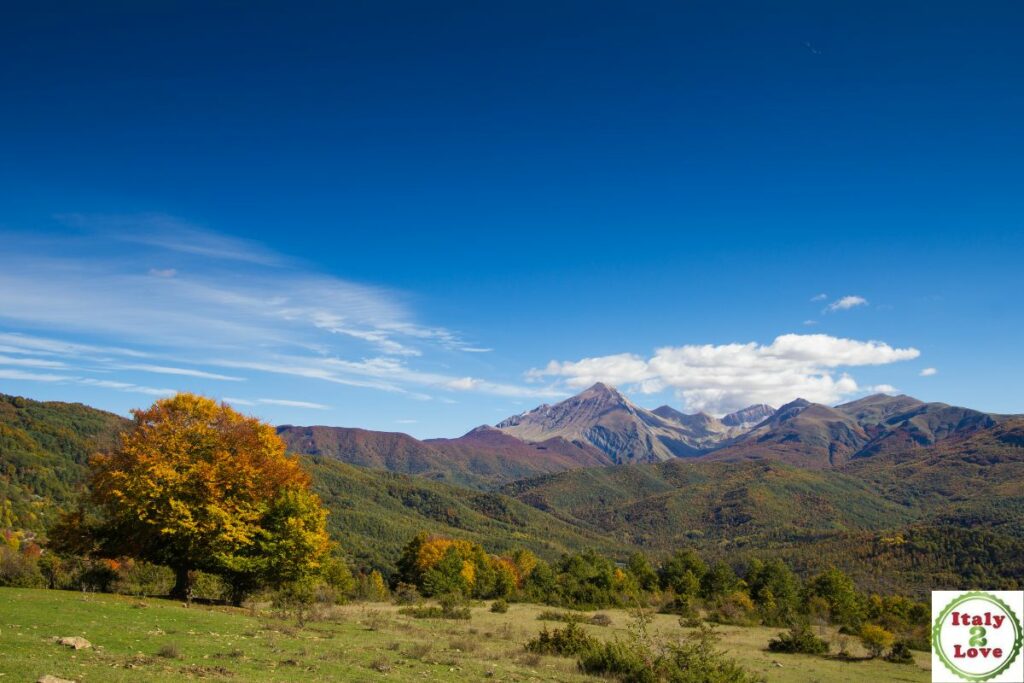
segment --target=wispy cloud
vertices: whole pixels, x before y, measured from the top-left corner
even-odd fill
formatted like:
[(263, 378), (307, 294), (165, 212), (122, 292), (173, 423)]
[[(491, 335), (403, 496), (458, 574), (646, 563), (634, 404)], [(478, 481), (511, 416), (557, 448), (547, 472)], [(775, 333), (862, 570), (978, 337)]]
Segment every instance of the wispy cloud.
[[(260, 265), (275, 266), (284, 264), (285, 259), (256, 242), (220, 234), (204, 229), (175, 217), (162, 214), (114, 215), (63, 214), (57, 217), (70, 226), (89, 230), (115, 240), (219, 260), (240, 261)], [(161, 276), (174, 276), (174, 269), (164, 269), (152, 274)]]
[(256, 402), (260, 404), (304, 408), (322, 410), (329, 409), (330, 406), (313, 402), (284, 399), (259, 398)]
[(654, 393), (667, 389), (674, 389), (689, 409), (723, 413), (755, 403), (782, 404), (798, 397), (825, 403), (833, 403), (861, 390), (854, 378), (839, 368), (888, 364), (917, 358), (921, 353), (915, 348), (895, 348), (881, 341), (861, 341), (820, 334), (806, 335), (788, 334), (777, 337), (771, 344), (741, 343), (718, 345), (692, 345), (658, 348), (650, 358), (628, 353), (569, 361), (551, 361), (546, 367), (529, 371), (528, 379), (558, 378), (573, 390), (601, 381), (617, 385), (629, 385), (644, 393)]
[(833, 302), (826, 307), (825, 312), (834, 312), (846, 310), (861, 306), (866, 306), (869, 302), (863, 297), (855, 295), (847, 295)]
[(243, 377), (232, 376), (214, 373), (192, 369), (144, 364), (125, 364), (118, 366), (119, 369), (132, 370), (160, 374), (187, 376), (208, 379), (228, 381), (244, 381)]
[(73, 378), (62, 375), (30, 372), (13, 369), (0, 368), (0, 379), (46, 382), (55, 382), (66, 381)]
[[(466, 341), (455, 331), (418, 320), (404, 293), (328, 275), (275, 253), (252, 241), (215, 234), (169, 216), (148, 214), (139, 216), (62, 216), (63, 222), (79, 231), (78, 236), (34, 242), (25, 236), (9, 240), (0, 257), (0, 331), (0, 353), (16, 359), (6, 365), (65, 370), (50, 381), (76, 381), (93, 373), (111, 373), (111, 378), (81, 383), (123, 391), (166, 392), (161, 388), (148, 387), (116, 373), (138, 372), (214, 381), (245, 381), (257, 373), (270, 373), (392, 393), (416, 400), (431, 400), (439, 393), (475, 392), (505, 397), (561, 396), (550, 388), (495, 381), (450, 370), (460, 362), (453, 353), (481, 354), (492, 349)], [(13, 331), (29, 329), (49, 332), (30, 335)]]
[(933, 367), (927, 367), (920, 371), (919, 375), (923, 377), (933, 376), (938, 374), (938, 370)]
[(818, 302), (826, 300), (829, 297), (824, 293), (820, 293), (810, 298), (810, 302)]
[(177, 390), (168, 388), (157, 388), (139, 385), (131, 383), (111, 380), (102, 380), (90, 378), (74, 378), (74, 381), (86, 385), (148, 395), (161, 397), (174, 395)]
[(27, 367), (36, 368), (60, 369), (68, 367), (64, 362), (35, 358), (25, 358), (6, 356), (0, 355), (0, 365)]

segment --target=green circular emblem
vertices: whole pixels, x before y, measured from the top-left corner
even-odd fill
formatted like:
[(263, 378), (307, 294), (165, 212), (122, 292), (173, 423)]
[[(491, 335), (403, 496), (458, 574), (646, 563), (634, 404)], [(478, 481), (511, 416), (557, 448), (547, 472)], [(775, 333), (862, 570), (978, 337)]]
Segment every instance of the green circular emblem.
[(991, 680), (1007, 670), (1021, 653), (1022, 645), (1022, 625), (1012, 609), (1003, 601), (988, 593), (976, 591), (962, 594), (951, 601), (941, 612), (935, 622), (932, 631), (932, 648), (949, 671), (966, 681), (979, 682)]

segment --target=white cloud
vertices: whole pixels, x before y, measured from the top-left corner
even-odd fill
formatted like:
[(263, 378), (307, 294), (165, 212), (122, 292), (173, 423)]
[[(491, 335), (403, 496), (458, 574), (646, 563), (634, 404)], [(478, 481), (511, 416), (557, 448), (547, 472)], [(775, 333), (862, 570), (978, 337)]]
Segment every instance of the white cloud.
[(323, 410), (329, 409), (329, 406), (323, 404), (305, 401), (282, 399), (261, 398), (256, 401), (260, 404), (304, 408)]
[[(153, 213), (130, 215), (99, 215), (65, 214), (57, 217), (63, 222), (74, 227), (93, 231), (115, 240), (219, 260), (231, 260), (269, 266), (282, 265), (285, 260), (279, 255), (268, 250), (258, 243), (248, 240), (217, 234), (171, 216)], [(170, 271), (172, 277), (175, 269), (164, 269), (165, 273)]]
[(42, 373), (29, 372), (13, 369), (6, 369), (0, 368), (0, 379), (28, 381), (53, 382), (65, 381), (71, 379), (67, 376)]
[(812, 319), (808, 319), (803, 321), (803, 325), (806, 326), (813, 326), (818, 324), (818, 321)]
[(25, 358), (6, 356), (0, 355), (0, 365), (40, 368), (57, 369), (67, 368), (66, 364), (60, 361), (55, 361), (36, 358)]
[(631, 353), (562, 362), (552, 361), (544, 368), (527, 372), (529, 379), (558, 378), (574, 390), (602, 381), (617, 385), (632, 385), (642, 393), (654, 393), (666, 389), (674, 389), (689, 409), (723, 413), (755, 403), (780, 405), (798, 397), (821, 403), (833, 403), (859, 391), (858, 383), (846, 372), (838, 372), (838, 368), (887, 364), (917, 358), (921, 353), (915, 348), (895, 348), (883, 342), (846, 339), (822, 334), (801, 335), (787, 334), (778, 337), (768, 346), (755, 343), (714, 345), (691, 345), (659, 348), (649, 359)]
[(145, 364), (126, 364), (117, 367), (127, 370), (134, 370), (152, 373), (185, 376), (226, 381), (244, 381), (244, 378), (190, 369), (166, 366), (162, 366)]
[(889, 384), (878, 384), (866, 389), (871, 393), (898, 394), (899, 390), (895, 387)]
[(827, 299), (827, 294), (823, 293), (819, 293), (811, 298), (810, 301), (813, 302), (818, 302), (823, 301)]
[(157, 396), (171, 396), (177, 393), (176, 390), (168, 388), (156, 388), (129, 383), (111, 380), (101, 380), (89, 378), (73, 378), (73, 381), (86, 385), (148, 395)]
[(826, 307), (825, 312), (833, 312), (852, 309), (856, 307), (868, 305), (869, 302), (863, 297), (854, 295), (847, 295), (833, 302)]
[[(502, 383), (452, 370), (453, 352), (486, 353), (491, 349), (465, 341), (457, 332), (418, 321), (403, 293), (318, 273), (250, 241), (210, 233), (167, 216), (67, 216), (63, 220), (84, 232), (61, 236), (22, 235), (6, 240), (0, 255), (0, 320), (12, 331), (0, 331), (0, 353), (24, 359), (7, 363), (27, 367), (59, 367), (82, 374), (134, 371), (218, 381), (242, 381), (252, 376), (242, 370), (279, 374), (401, 394), (409, 399), (432, 400), (426, 389), (445, 392), (474, 392), (513, 397), (547, 397), (564, 395), (549, 388)], [(138, 386), (114, 376), (108, 380), (125, 386), (100, 385), (123, 390)], [(12, 332), (17, 329), (47, 330), (45, 337)], [(139, 263), (158, 263), (160, 268), (140, 269)]]
[(938, 374), (938, 370), (933, 367), (927, 367), (920, 371), (919, 375), (923, 377), (933, 376)]

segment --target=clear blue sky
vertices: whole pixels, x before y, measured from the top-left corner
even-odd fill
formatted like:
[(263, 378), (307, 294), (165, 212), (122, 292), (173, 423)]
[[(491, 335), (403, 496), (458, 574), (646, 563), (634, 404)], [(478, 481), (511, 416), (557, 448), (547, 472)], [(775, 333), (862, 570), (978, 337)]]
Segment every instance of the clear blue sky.
[(782, 402), (798, 395), (833, 403), (882, 389), (994, 411), (1021, 412), (1024, 258), (1024, 6), (1009, 2), (612, 2), (296, 2), (34, 2), (6, 8), (0, 32), (0, 391), (45, 399), (77, 400), (123, 413), (173, 389), (200, 391), (276, 422), (352, 425), (430, 436), (452, 435), (563, 396), (598, 378), (616, 383), (639, 403), (723, 412), (750, 401)]

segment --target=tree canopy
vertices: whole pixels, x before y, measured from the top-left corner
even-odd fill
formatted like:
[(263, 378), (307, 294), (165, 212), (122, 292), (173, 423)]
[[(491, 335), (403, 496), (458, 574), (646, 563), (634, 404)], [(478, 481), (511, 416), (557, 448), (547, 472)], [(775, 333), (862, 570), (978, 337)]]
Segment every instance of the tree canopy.
[(200, 570), (223, 576), (237, 599), (258, 586), (277, 586), (301, 579), (318, 570), (330, 543), (325, 529), (326, 513), (318, 497), (309, 490), (310, 480), (296, 458), (286, 455), (285, 446), (271, 426), (204, 397), (185, 393), (158, 401), (147, 410), (133, 410), (134, 422), (111, 453), (93, 458), (90, 496), (101, 516), (93, 531), (102, 552), (144, 559), (171, 567), (176, 573), (175, 596), (187, 597), (191, 571)]

